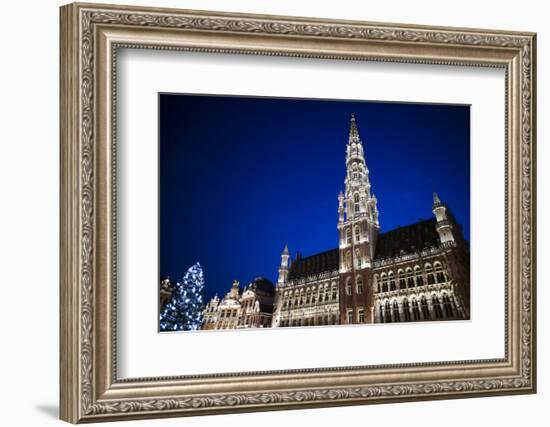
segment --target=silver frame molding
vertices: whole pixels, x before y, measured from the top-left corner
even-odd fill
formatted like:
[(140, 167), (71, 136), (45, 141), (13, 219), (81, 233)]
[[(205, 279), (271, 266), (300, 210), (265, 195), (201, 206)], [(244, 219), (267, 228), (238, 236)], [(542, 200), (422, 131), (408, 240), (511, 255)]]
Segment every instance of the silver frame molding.
[[(60, 120), (61, 155), (60, 282), (60, 418), (71, 423), (347, 405), (528, 393), (536, 392), (536, 236), (535, 103), (536, 35), (531, 33), (315, 19), (76, 3), (61, 7)], [(324, 58), (329, 59), (500, 67), (506, 70), (506, 140), (503, 145), (506, 152), (506, 196), (505, 227), (506, 291), (505, 357), (501, 359), (351, 367), (156, 378), (116, 379), (116, 59), (118, 47)]]

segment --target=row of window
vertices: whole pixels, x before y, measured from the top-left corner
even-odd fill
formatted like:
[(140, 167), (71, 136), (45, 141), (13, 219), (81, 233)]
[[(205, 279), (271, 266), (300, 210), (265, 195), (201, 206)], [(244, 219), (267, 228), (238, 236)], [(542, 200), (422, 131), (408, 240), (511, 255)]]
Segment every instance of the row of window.
[(335, 325), (339, 324), (337, 314), (331, 315), (323, 315), (304, 318), (288, 319), (281, 320), (279, 327), (287, 327), (310, 326), (314, 326)]
[(388, 300), (378, 306), (378, 315), (380, 323), (388, 323), (405, 321), (434, 320), (446, 318), (453, 318), (458, 317), (458, 311), (454, 297), (443, 293), (440, 298), (435, 294), (431, 295), (430, 301), (424, 296), (421, 297), (419, 302), (416, 298), (411, 298), (411, 302), (405, 297), (400, 305), (395, 299), (392, 304)]
[(232, 309), (228, 310), (221, 310), (220, 313), (220, 318), (227, 317), (236, 317), (238, 313), (238, 309)]
[(304, 289), (297, 290), (294, 294), (292, 292), (285, 292), (283, 299), (283, 308), (289, 308), (295, 306), (301, 306), (307, 304), (314, 304), (318, 301), (320, 302), (329, 301), (336, 301), (338, 298), (338, 289), (337, 285), (334, 281), (331, 286), (328, 285), (320, 286), (318, 290), (315, 287), (304, 290)]
[[(363, 294), (364, 289), (362, 277), (360, 276), (356, 276), (355, 290), (357, 294)], [(346, 278), (346, 295), (350, 297), (353, 293), (353, 286), (351, 277)]]
[(414, 267), (414, 271), (410, 267), (405, 270), (399, 270), (397, 276), (397, 281), (392, 270), (388, 273), (383, 273), (379, 276), (375, 274), (375, 280), (377, 292), (386, 292), (398, 289), (403, 289), (422, 286), (426, 283), (429, 284), (442, 283), (448, 281), (447, 273), (443, 269), (441, 263), (435, 262), (433, 268), (431, 264), (426, 264), (423, 270), (418, 265)]
[[(356, 225), (354, 228), (354, 240), (357, 244), (360, 241), (361, 235), (360, 225)], [(347, 244), (351, 244), (352, 242), (352, 235), (351, 228), (347, 228), (345, 234), (346, 232), (346, 237), (345, 239)], [(354, 205), (355, 207), (355, 213), (359, 212), (359, 197), (357, 193), (356, 193), (354, 197), (355, 197)]]
[[(359, 323), (365, 323), (365, 312), (364, 308), (359, 308), (357, 309), (356, 322)], [(347, 311), (347, 320), (348, 324), (353, 324), (354, 322), (354, 313), (351, 309)]]

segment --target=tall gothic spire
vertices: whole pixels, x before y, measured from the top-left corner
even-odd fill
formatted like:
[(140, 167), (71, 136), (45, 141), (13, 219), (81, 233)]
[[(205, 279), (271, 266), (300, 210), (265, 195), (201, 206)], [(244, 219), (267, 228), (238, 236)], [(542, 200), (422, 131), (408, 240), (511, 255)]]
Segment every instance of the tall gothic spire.
[(367, 267), (374, 256), (375, 246), (379, 228), (377, 201), (372, 193), (369, 175), (369, 170), (366, 164), (363, 146), (359, 134), (355, 114), (351, 114), (348, 142), (346, 148), (346, 176), (344, 181), (345, 187), (344, 193), (340, 192), (338, 199), (338, 225), (340, 242), (339, 247), (341, 264), (339, 269), (341, 273)]
[(352, 112), (351, 117), (349, 136), (348, 144), (350, 144), (353, 142), (357, 143), (360, 142), (359, 133), (357, 127), (354, 112), (353, 114)]
[[(371, 195), (371, 187), (368, 168), (366, 164), (363, 145), (360, 138), (355, 115), (352, 112), (350, 122), (349, 137), (346, 149), (346, 165), (345, 194), (345, 210), (346, 218), (365, 216), (374, 223), (378, 225), (378, 215), (376, 199)], [(343, 222), (343, 214), (339, 208), (339, 221)], [(342, 205), (339, 199), (339, 207)]]

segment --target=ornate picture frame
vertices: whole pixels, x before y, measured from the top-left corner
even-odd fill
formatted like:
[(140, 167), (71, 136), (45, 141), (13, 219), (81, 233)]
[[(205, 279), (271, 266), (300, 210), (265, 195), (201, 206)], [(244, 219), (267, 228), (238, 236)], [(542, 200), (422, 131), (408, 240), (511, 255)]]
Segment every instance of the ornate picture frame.
[[(536, 392), (536, 100), (536, 35), (531, 33), (360, 22), (76, 3), (61, 7), (60, 120), (61, 151), (60, 288), (60, 418), (71, 423), (303, 408), (528, 393)], [(506, 70), (505, 106), (505, 255), (505, 357), (497, 359), (371, 366), (323, 368), (128, 379), (117, 378), (116, 290), (117, 254), (116, 215), (116, 64), (118, 48), (167, 50), (366, 61), (492, 67)]]

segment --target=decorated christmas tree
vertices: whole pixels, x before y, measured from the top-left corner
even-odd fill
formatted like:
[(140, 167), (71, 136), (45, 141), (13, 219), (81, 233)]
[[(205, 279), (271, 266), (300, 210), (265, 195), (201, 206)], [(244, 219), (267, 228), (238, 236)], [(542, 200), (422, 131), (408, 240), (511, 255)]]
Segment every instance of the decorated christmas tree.
[(185, 274), (182, 282), (175, 285), (170, 302), (164, 308), (160, 314), (160, 331), (179, 331), (198, 330), (202, 324), (203, 310), (203, 296), (204, 280), (202, 268), (198, 262), (195, 265), (191, 266)]

